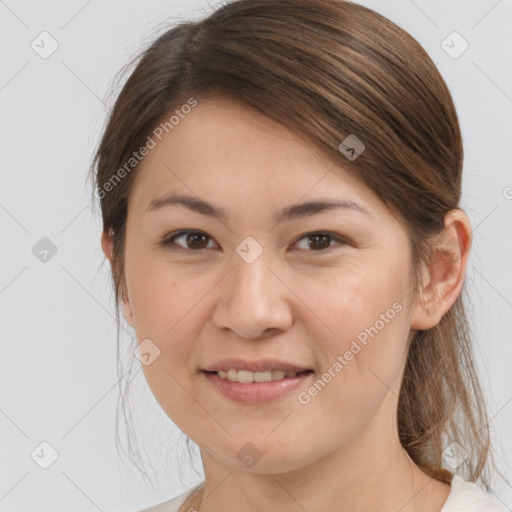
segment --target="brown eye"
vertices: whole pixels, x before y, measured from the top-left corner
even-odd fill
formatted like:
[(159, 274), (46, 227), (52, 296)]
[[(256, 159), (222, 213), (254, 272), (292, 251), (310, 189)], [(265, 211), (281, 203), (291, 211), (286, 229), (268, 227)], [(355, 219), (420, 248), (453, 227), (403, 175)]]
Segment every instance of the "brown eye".
[(315, 249), (320, 249), (320, 250), (328, 248), (330, 246), (329, 241), (330, 243), (331, 238), (329, 235), (321, 234), (315, 234), (310, 237), (310, 242), (309, 244), (310, 248)]
[(298, 247), (302, 250), (307, 250), (315, 252), (319, 252), (328, 249), (334, 245), (331, 242), (337, 243), (342, 245), (346, 243), (343, 239), (335, 235), (328, 233), (317, 232), (305, 235), (299, 239), (298, 245), (301, 240), (305, 240), (308, 242), (302, 247)]
[[(193, 250), (191, 251), (201, 250), (207, 248), (208, 242), (211, 238), (203, 232), (195, 231), (182, 231), (177, 233), (171, 237), (163, 241), (163, 245), (166, 246), (178, 245), (179, 248), (186, 250)], [(176, 241), (182, 239), (182, 243), (177, 243)]]
[(186, 242), (190, 248), (197, 249), (201, 249), (207, 247), (207, 242), (205, 246), (205, 240), (207, 237), (202, 233), (189, 233), (186, 238)]

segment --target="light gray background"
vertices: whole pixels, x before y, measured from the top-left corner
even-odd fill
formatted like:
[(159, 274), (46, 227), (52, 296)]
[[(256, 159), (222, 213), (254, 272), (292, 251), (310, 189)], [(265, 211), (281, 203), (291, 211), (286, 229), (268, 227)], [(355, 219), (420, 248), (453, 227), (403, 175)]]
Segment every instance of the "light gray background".
[[(211, 9), (205, 1), (46, 1), (0, 0), (1, 73), (0, 78), (0, 222), (2, 238), (0, 281), (0, 433), (0, 511), (133, 511), (174, 496), (203, 478), (182, 465), (185, 441), (146, 389), (141, 371), (134, 385), (141, 398), (136, 410), (145, 410), (137, 424), (138, 435), (155, 468), (169, 461), (156, 490), (119, 461), (114, 442), (114, 414), (119, 388), (116, 370), (114, 307), (100, 245), (100, 220), (92, 215), (85, 175), (105, 118), (105, 99), (114, 75), (139, 48), (167, 28), (163, 23), (201, 16)], [(416, 37), (433, 58), (452, 92), (462, 126), (465, 148), (464, 206), (474, 227), (474, 244), (468, 272), (479, 361), (489, 399), (491, 426), (500, 440), (496, 450), (503, 460), (510, 461), (512, 454), (512, 342), (512, 276), (510, 271), (512, 200), (512, 180), (509, 153), (512, 137), (511, 0), (396, 0), (390, 1), (366, 0), (361, 2), (390, 18)], [(60, 46), (48, 59), (42, 59), (30, 46), (43, 30), (49, 32)], [(469, 48), (455, 60), (440, 45), (455, 30), (469, 43)], [(43, 264), (31, 250), (45, 236), (57, 247), (57, 253)], [(41, 462), (51, 451), (38, 445), (46, 440), (60, 455), (48, 469), (42, 469), (30, 456), (37, 447)], [(512, 508), (512, 490), (496, 478), (496, 494)], [(456, 51), (461, 43), (447, 41)], [(510, 466), (502, 466), (510, 478)]]

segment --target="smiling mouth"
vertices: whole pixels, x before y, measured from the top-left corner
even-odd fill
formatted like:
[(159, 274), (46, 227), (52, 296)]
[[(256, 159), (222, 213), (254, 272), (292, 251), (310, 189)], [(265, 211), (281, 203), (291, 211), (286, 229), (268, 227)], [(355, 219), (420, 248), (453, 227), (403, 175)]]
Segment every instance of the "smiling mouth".
[(276, 369), (271, 371), (265, 371), (255, 372), (244, 370), (230, 369), (226, 371), (223, 370), (219, 371), (208, 371), (204, 370), (204, 373), (212, 375), (216, 375), (220, 378), (228, 381), (246, 384), (256, 383), (273, 382), (293, 378), (297, 376), (312, 373), (312, 370), (306, 370), (298, 372), (296, 371), (289, 371)]

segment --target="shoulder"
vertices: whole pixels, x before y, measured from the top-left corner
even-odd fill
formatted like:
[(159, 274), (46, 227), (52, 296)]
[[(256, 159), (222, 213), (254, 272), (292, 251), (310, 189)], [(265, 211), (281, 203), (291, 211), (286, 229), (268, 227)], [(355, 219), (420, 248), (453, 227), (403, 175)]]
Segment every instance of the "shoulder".
[(143, 510), (138, 512), (178, 512), (180, 507), (185, 501), (202, 483), (202, 482), (190, 489), (189, 489), (172, 499)]
[(511, 512), (498, 499), (486, 493), (473, 482), (465, 481), (460, 475), (454, 475), (451, 484), (451, 490), (447, 500), (440, 512)]

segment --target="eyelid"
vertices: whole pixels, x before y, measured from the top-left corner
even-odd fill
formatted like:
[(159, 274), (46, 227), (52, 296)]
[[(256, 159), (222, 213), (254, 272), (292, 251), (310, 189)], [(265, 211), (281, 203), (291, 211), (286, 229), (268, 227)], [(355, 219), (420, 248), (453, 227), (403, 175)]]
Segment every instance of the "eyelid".
[[(325, 235), (331, 238), (336, 244), (323, 249), (317, 250), (299, 250), (312, 253), (327, 254), (331, 250), (341, 246), (350, 245), (352, 244), (347, 238), (330, 231), (325, 230), (309, 231), (301, 235), (291, 244), (294, 246), (302, 240), (315, 235)], [(215, 242), (214, 238), (204, 231), (197, 229), (184, 229), (172, 233), (165, 237), (161, 244), (164, 248), (172, 250), (181, 250), (190, 253), (200, 253), (209, 247), (194, 250), (175, 244), (174, 240), (182, 236), (190, 234), (198, 234), (205, 235), (210, 240)]]

